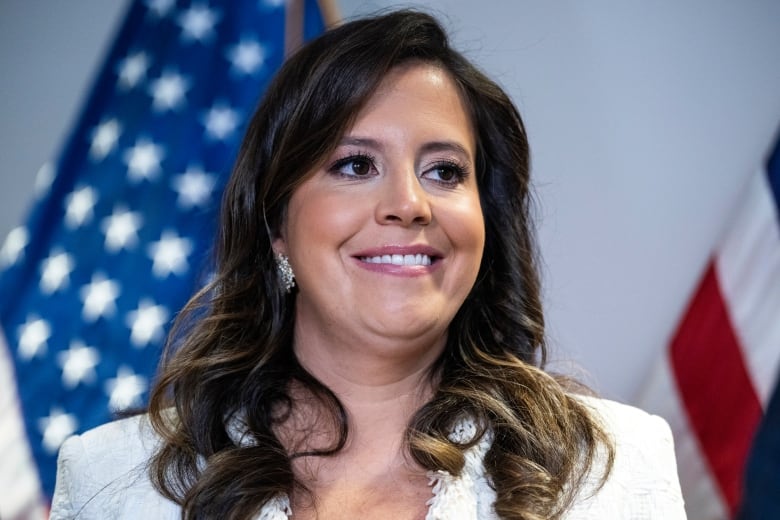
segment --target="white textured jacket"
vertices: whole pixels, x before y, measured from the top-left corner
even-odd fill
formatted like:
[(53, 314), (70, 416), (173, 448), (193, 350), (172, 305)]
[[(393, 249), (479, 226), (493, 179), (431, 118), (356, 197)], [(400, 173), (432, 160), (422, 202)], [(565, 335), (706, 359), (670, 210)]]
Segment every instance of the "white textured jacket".
[[(144, 415), (110, 423), (69, 439), (63, 444), (59, 455), (57, 480), (50, 520), (75, 519), (180, 519), (179, 506), (162, 497), (153, 487), (147, 475), (146, 464), (159, 442)], [(613, 470), (604, 486), (594, 494), (600, 467), (605, 463), (603, 456), (597, 459), (593, 473), (579, 493), (575, 503), (565, 516), (566, 520), (676, 520), (685, 519), (670, 429), (662, 419), (632, 407), (602, 399), (582, 398), (601, 420), (615, 441), (616, 453)], [(486, 436), (466, 453), (466, 464), (460, 476), (453, 476), (445, 472), (430, 472), (431, 496), (426, 520), (497, 520), (492, 506), (495, 498), (483, 466), (483, 457), (490, 445), (490, 435)], [(279, 496), (265, 504), (254, 520), (287, 520), (291, 514), (288, 497)], [(476, 428), (468, 421), (462, 421), (452, 435), (459, 440), (469, 439)]]

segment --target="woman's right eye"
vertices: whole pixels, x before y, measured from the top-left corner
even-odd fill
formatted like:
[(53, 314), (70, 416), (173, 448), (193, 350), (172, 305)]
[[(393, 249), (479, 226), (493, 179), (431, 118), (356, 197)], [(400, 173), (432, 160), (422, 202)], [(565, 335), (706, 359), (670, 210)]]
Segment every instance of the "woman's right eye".
[(329, 169), (330, 172), (350, 177), (365, 177), (371, 173), (373, 166), (373, 158), (360, 154), (362, 155), (353, 155), (337, 160)]

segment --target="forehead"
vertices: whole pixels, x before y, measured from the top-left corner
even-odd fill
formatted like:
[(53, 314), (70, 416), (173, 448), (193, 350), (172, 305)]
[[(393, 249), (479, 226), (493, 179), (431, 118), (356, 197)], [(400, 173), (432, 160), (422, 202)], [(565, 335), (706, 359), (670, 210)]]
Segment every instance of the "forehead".
[(473, 153), (475, 144), (473, 126), (468, 108), (461, 91), (449, 73), (439, 66), (422, 62), (413, 62), (392, 68), (357, 115), (350, 131), (370, 129), (388, 131), (392, 122), (405, 123), (407, 128), (413, 126), (424, 132), (426, 128), (432, 132), (444, 132), (452, 135), (435, 137), (450, 137), (463, 141), (463, 145)]

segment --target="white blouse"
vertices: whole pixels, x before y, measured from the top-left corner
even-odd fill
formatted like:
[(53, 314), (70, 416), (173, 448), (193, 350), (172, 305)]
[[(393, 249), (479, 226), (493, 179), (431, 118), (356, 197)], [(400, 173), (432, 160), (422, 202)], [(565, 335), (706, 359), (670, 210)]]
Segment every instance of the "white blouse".
[[(50, 519), (172, 519), (180, 518), (180, 507), (158, 494), (146, 474), (146, 464), (159, 442), (144, 415), (110, 423), (69, 439), (63, 444), (59, 455), (57, 480)], [(568, 520), (645, 520), (650, 519), (677, 520), (686, 519), (677, 474), (671, 432), (664, 420), (632, 407), (603, 399), (580, 397), (601, 420), (614, 440), (616, 449), (613, 469), (603, 487), (595, 492), (606, 457), (599, 453), (590, 474), (564, 518)], [(491, 487), (482, 461), (492, 439), (489, 434), (466, 452), (466, 463), (460, 475), (454, 476), (442, 471), (430, 472), (431, 496), (426, 520), (497, 520), (493, 507), (495, 493)], [(287, 496), (280, 495), (266, 503), (254, 520), (287, 520), (292, 514)], [(464, 441), (473, 437), (476, 428), (471, 421), (461, 421), (452, 434), (453, 440)]]

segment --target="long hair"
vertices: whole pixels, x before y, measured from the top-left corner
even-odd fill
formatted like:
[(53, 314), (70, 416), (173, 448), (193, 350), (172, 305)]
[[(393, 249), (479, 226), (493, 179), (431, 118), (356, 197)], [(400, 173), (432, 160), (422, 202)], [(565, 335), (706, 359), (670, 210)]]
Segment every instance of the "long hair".
[[(214, 280), (188, 303), (175, 325), (150, 402), (149, 417), (163, 441), (150, 466), (152, 481), (162, 494), (182, 505), (183, 518), (245, 518), (257, 513), (266, 501), (301, 487), (292, 470), (292, 458), (304, 455), (330, 456), (342, 449), (348, 436), (347, 415), (337, 397), (299, 364), (291, 346), (296, 294), (284, 292), (270, 244), (279, 232), (291, 194), (329, 155), (391, 69), (416, 60), (442, 68), (454, 79), (470, 115), (477, 139), (476, 174), (486, 228), (485, 248), (477, 281), (449, 327), (446, 348), (435, 366), (437, 384), (433, 398), (413, 416), (406, 434), (408, 452), (423, 468), (459, 474), (464, 464), (464, 450), (489, 429), (494, 439), (484, 462), (497, 496), (494, 509), (502, 519), (558, 518), (571, 502), (602, 445), (608, 452), (607, 472), (613, 455), (607, 435), (563, 383), (545, 372), (544, 326), (529, 205), (529, 154), (526, 133), (518, 111), (503, 90), (450, 46), (445, 32), (432, 16), (414, 11), (400, 11), (350, 22), (332, 29), (299, 50), (281, 68), (251, 120), (223, 200)], [(319, 452), (287, 453), (274, 429), (293, 413), (292, 382), (314, 394), (337, 428), (333, 445)], [(455, 420), (465, 413), (480, 426), (477, 437), (464, 445), (448, 439)]]

